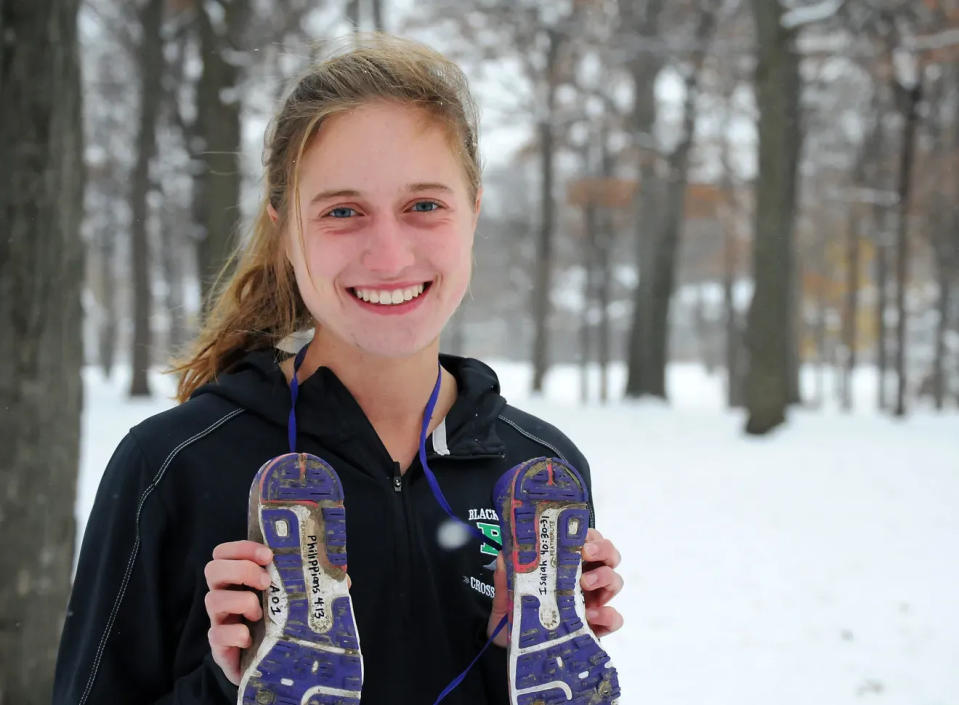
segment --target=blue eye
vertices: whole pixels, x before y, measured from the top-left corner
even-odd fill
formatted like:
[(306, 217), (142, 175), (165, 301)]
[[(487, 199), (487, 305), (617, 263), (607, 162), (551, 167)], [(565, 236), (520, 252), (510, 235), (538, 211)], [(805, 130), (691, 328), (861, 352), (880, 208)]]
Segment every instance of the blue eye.
[(350, 213), (356, 214), (356, 212), (353, 208), (347, 207), (337, 207), (328, 212), (326, 215), (335, 218), (346, 218), (350, 217)]
[[(416, 203), (415, 203), (412, 210), (415, 212), (430, 212), (435, 210), (441, 207), (436, 202), (428, 201), (421, 201)], [(427, 208), (421, 208), (421, 206), (425, 206)]]

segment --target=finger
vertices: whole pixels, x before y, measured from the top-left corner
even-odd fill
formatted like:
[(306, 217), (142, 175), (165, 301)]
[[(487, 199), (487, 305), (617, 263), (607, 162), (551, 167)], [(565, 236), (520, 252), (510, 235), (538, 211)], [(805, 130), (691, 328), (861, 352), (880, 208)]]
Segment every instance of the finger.
[(622, 590), (624, 583), (623, 578), (614, 570), (608, 566), (602, 565), (594, 569), (583, 573), (581, 580), (582, 587), (587, 593), (587, 600), (593, 596), (592, 604), (596, 606), (602, 605)]
[(600, 532), (597, 529), (590, 527), (587, 532), (586, 538), (586, 542), (593, 542), (601, 540), (604, 538)]
[[(509, 601), (508, 586), (505, 562), (502, 552), (498, 552), (493, 578), (495, 592), (488, 625), (488, 635), (492, 637), (492, 633), (509, 610)], [(508, 633), (507, 629), (501, 629), (494, 639), (493, 643), (501, 647), (506, 647), (508, 642)]]
[(227, 649), (235, 648), (240, 649), (244, 649), (249, 648), (252, 644), (252, 637), (249, 628), (244, 624), (223, 624), (221, 625), (212, 625), (208, 632), (208, 639), (212, 649), (217, 649), (220, 654), (225, 654)]
[(583, 551), (584, 558), (592, 562), (599, 562), (614, 568), (619, 565), (621, 558), (620, 553), (608, 539), (603, 538), (595, 541), (588, 541), (584, 544)]
[(270, 577), (268, 572), (258, 564), (248, 560), (220, 559), (214, 559), (206, 564), (204, 572), (209, 590), (214, 590), (244, 585), (256, 589), (266, 589), (270, 584)]
[(614, 607), (606, 606), (586, 609), (587, 623), (597, 636), (603, 636), (616, 631), (623, 626), (623, 617)]
[(242, 675), (239, 668), (240, 656), (240, 649), (236, 647), (216, 647), (211, 645), (211, 653), (214, 661), (221, 669), (229, 681), (235, 685), (239, 685)]
[(504, 558), (501, 551), (497, 556), (493, 578), (495, 594), (494, 601), (495, 607), (501, 608), (500, 612), (504, 615), (508, 608), (508, 587), (506, 567)]
[(259, 598), (256, 594), (250, 591), (224, 590), (212, 590), (206, 594), (205, 599), (206, 608), (212, 624), (221, 624), (226, 623), (224, 617), (228, 615), (241, 615), (253, 623), (262, 618), (262, 610)]
[(213, 559), (249, 560), (265, 566), (272, 560), (272, 551), (266, 546), (257, 542), (246, 540), (221, 543), (214, 548), (213, 553)]
[(586, 606), (589, 608), (592, 607), (600, 607), (606, 605), (617, 594), (614, 592), (603, 588), (600, 589), (584, 593)]

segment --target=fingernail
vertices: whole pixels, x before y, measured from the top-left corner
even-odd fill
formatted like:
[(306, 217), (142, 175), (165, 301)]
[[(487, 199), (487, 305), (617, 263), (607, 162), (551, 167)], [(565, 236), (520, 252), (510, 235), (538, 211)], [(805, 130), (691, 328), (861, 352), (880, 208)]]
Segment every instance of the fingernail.
[(584, 555), (588, 558), (594, 558), (597, 553), (597, 547), (593, 544), (587, 543), (584, 547)]
[(272, 551), (267, 548), (262, 548), (257, 550), (257, 556), (261, 562), (269, 562), (272, 558)]
[(596, 576), (592, 574), (588, 574), (583, 577), (582, 581), (585, 587), (591, 587), (596, 584), (597, 580)]
[(590, 608), (592, 609), (587, 609), (586, 613), (587, 619), (591, 621), (595, 620), (598, 616), (598, 610), (594, 608)]
[(262, 588), (265, 589), (271, 584), (271, 579), (268, 573), (264, 572), (261, 576), (260, 583)]

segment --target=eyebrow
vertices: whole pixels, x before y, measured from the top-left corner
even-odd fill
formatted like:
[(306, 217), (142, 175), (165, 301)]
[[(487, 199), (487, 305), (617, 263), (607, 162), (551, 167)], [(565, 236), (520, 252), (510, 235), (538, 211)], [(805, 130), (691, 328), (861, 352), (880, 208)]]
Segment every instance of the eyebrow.
[[(315, 195), (310, 201), (310, 205), (329, 199), (340, 198), (351, 198), (358, 197), (362, 195), (360, 191), (353, 189), (335, 189), (323, 191)], [(403, 189), (405, 193), (415, 193), (425, 191), (440, 191), (446, 193), (454, 193), (451, 188), (441, 183), (435, 183), (424, 182), (409, 184)]]

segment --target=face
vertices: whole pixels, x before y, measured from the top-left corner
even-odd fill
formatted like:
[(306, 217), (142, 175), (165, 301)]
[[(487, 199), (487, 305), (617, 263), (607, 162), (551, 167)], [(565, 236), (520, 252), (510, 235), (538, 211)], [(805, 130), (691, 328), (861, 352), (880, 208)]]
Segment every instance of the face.
[(421, 110), (384, 102), (371, 104), (326, 119), (302, 159), (299, 177), (300, 218), (303, 230), (302, 247), (293, 219), (287, 233), (287, 249), (303, 300), (318, 324), (317, 334), (377, 356), (408, 357), (432, 345), (464, 296), (470, 278), (472, 242), (479, 210), (479, 199), (471, 200), (463, 167), (450, 147), (445, 130)]

